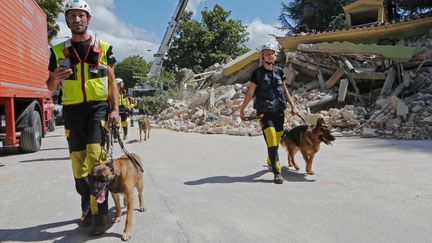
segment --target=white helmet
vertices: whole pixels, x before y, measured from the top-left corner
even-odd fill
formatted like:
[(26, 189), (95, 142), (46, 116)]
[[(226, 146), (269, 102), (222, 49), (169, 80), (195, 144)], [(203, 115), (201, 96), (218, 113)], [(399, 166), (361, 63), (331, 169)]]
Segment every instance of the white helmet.
[(261, 52), (265, 50), (270, 50), (274, 52), (276, 52), (276, 49), (274, 45), (270, 43), (265, 43), (267, 44), (263, 44), (260, 49), (260, 53)]
[(82, 0), (69, 0), (65, 3), (64, 10), (65, 16), (67, 13), (67, 11), (72, 10), (82, 10), (87, 12), (89, 16), (91, 16), (91, 12), (89, 4), (86, 1)]
[(116, 78), (115, 80), (116, 84), (122, 84), (123, 82), (124, 81), (120, 78)]

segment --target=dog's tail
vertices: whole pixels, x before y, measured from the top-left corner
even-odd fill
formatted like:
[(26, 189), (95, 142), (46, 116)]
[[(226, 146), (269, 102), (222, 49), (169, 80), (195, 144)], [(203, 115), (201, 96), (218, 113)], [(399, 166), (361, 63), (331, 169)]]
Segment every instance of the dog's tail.
[(282, 147), (286, 147), (286, 142), (285, 138), (288, 132), (289, 131), (285, 130), (282, 135), (280, 139), (280, 144)]

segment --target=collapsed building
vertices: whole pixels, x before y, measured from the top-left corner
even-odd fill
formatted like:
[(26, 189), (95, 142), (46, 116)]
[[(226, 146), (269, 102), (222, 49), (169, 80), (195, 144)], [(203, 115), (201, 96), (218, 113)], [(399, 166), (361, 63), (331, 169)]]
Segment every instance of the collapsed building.
[[(323, 117), (332, 127), (335, 134), (342, 136), (382, 137), (404, 139), (432, 139), (432, 16), (392, 23), (386, 21), (382, 0), (360, 0), (344, 7), (348, 29), (330, 32), (310, 33), (276, 38), (283, 50), (278, 56), (278, 65), (282, 67), (287, 78), (287, 85), (302, 115), (312, 125), (318, 117)], [(262, 134), (257, 120), (242, 121), (239, 116), (239, 109), (242, 103), (252, 71), (259, 66), (259, 52), (252, 50), (234, 60), (227, 60), (225, 64), (216, 64), (201, 74), (194, 74), (189, 70), (181, 70), (178, 80), (192, 91), (182, 100), (172, 100), (169, 108), (163, 111), (157, 118), (157, 126), (178, 131), (214, 134), (247, 135), (252, 136)], [(287, 113), (285, 127), (289, 128), (304, 122), (298, 117), (294, 117)], [(253, 116), (252, 103), (245, 110), (246, 116)]]

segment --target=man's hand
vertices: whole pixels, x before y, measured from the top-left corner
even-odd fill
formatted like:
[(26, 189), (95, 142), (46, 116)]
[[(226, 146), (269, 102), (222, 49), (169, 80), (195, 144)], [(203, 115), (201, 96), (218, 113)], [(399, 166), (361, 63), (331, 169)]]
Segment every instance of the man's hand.
[(55, 81), (59, 82), (59, 81), (67, 79), (73, 72), (72, 69), (70, 69), (63, 67), (57, 67), (53, 73), (53, 77)]
[(293, 108), (291, 111), (291, 113), (293, 116), (298, 115), (299, 115), (299, 110), (298, 112), (297, 108)]
[(52, 92), (53, 92), (59, 89), (59, 85), (61, 81), (66, 79), (73, 73), (72, 69), (70, 69), (63, 67), (57, 67), (53, 72), (49, 72), (49, 77), (47, 81), (47, 88)]
[(111, 125), (112, 124), (120, 124), (121, 119), (120, 121), (119, 111), (117, 110), (112, 110), (109, 114), (108, 119), (108, 123), (110, 127)]
[(242, 109), (240, 109), (240, 116), (241, 120), (244, 120), (245, 118), (244, 114), (244, 110)]

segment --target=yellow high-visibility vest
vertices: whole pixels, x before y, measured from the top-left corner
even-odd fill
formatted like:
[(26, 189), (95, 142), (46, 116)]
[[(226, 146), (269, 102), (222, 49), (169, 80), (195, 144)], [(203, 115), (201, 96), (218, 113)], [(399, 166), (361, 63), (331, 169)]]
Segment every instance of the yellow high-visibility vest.
[(128, 96), (126, 96), (122, 94), (120, 94), (119, 97), (119, 106), (122, 106), (128, 109), (131, 108), (130, 105), (130, 103), (127, 97)]
[[(63, 80), (61, 87), (62, 91), (62, 105), (68, 105), (79, 104), (94, 101), (102, 101), (108, 99), (108, 64), (107, 52), (111, 44), (101, 40), (96, 40), (94, 48), (99, 48), (101, 52), (98, 66), (89, 66), (89, 64), (85, 62), (81, 62), (76, 65), (76, 79), (71, 79)], [(70, 39), (52, 47), (54, 53), (57, 61), (57, 66), (60, 67), (60, 60), (65, 59), (63, 50), (71, 45)], [(92, 78), (92, 76), (97, 76), (96, 78)], [(97, 71), (96, 75), (93, 74)]]

